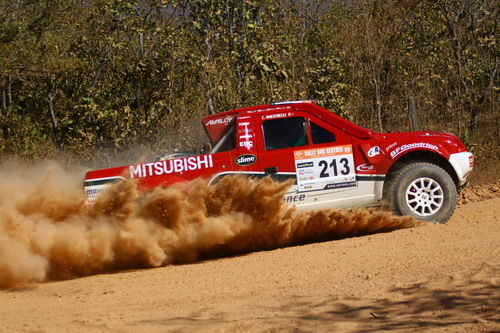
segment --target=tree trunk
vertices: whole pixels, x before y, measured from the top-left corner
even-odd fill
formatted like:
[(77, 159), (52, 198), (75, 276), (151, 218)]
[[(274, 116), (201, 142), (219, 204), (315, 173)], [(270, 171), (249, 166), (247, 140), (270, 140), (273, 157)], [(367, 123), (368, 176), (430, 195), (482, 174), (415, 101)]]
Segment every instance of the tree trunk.
[(7, 81), (7, 87), (3, 86), (2, 91), (2, 108), (3, 112), (0, 112), (0, 115), (2, 119), (2, 137), (7, 140), (9, 136), (9, 116), (12, 110), (12, 77), (13, 76), (9, 75)]
[(374, 81), (375, 86), (376, 98), (376, 105), (377, 115), (379, 126), (380, 133), (381, 132), (383, 132), (382, 117), (382, 104), (381, 91), (380, 84), (377, 77)]
[(6, 91), (5, 87), (2, 87), (2, 112), (0, 112), (0, 118), (2, 125), (2, 136), (5, 140), (6, 139), (8, 138), (8, 134), (7, 117), (5, 116), (7, 112), (7, 102)]
[(55, 113), (54, 109), (53, 102), (55, 98), (54, 94), (51, 92), (49, 92), (48, 97), (48, 106), (53, 132), (54, 137), (57, 149), (58, 148), (60, 148), (59, 132), (57, 119)]
[(488, 100), (490, 92), (493, 88), (497, 75), (499, 64), (498, 56), (495, 59), (495, 65), (489, 75), (490, 79), (489, 83), (483, 90), (480, 97), (475, 100), (473, 98), (473, 102), (469, 103), (470, 116), (469, 123), (469, 129), (472, 134), (478, 129), (478, 119), (481, 109), (482, 105)]
[(470, 111), (469, 130), (472, 134), (473, 133), (477, 130), (478, 126), (478, 114), (479, 114), (478, 110), (479, 106), (472, 103), (470, 105)]
[(214, 114), (216, 113), (213, 101), (212, 93), (210, 85), (210, 82), (208, 82), (208, 86), (206, 90), (206, 95), (208, 106), (209, 112), (210, 114)]
[(204, 81), (205, 89), (205, 94), (207, 101), (209, 114), (216, 114), (213, 98), (213, 94), (214, 90), (213, 85), (211, 79), (212, 74), (210, 69), (211, 53), (211, 47), (210, 42), (208, 38), (206, 38), (205, 41), (206, 48), (206, 52), (204, 62), (205, 71), (206, 77)]
[(139, 34), (139, 43), (140, 57), (143, 58), (144, 58), (144, 35), (141, 31)]
[(7, 95), (5, 87), (2, 87), (2, 112), (1, 114), (2, 116), (7, 114)]
[(7, 118), (10, 114), (12, 110), (12, 77), (13, 76), (9, 75), (8, 80), (7, 95), (8, 101), (8, 105), (6, 111), (6, 116)]
[(416, 108), (414, 98), (415, 97), (412, 96), (408, 97), (408, 112), (410, 127), (411, 131), (416, 131), (420, 130), (420, 128), (416, 112)]

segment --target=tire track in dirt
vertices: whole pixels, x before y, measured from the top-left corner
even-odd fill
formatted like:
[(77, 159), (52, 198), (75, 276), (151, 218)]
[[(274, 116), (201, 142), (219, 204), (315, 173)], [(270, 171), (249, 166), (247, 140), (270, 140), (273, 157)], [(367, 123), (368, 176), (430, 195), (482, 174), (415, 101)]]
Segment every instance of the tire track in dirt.
[(471, 185), (462, 190), (459, 194), (458, 201), (460, 205), (466, 204), (474, 202), (487, 200), (489, 199), (496, 198), (500, 197), (500, 179), (495, 183), (491, 184)]

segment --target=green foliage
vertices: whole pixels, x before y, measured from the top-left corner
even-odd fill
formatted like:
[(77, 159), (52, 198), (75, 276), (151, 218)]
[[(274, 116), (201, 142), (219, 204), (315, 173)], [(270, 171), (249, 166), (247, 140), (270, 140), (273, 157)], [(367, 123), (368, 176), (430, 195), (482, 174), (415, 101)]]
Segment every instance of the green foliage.
[(318, 104), (329, 110), (347, 118), (350, 117), (349, 111), (346, 107), (346, 96), (347, 98), (350, 86), (345, 81), (345, 71), (340, 62), (341, 61), (340, 57), (334, 56), (327, 56), (315, 61), (313, 68), (307, 71), (308, 77), (311, 83), (309, 87), (310, 90), (309, 95), (313, 99), (317, 100)]
[(498, 111), (498, 6), (494, 0), (425, 0), (340, 2), (336, 1), (292, 1), (285, 3), (274, 0), (239, 1), (222, 0), (166, 1), (150, 0), (78, 1), (47, 0), (25, 1), (5, 0), (0, 3), (0, 143), (2, 152), (38, 156), (55, 147), (84, 154), (93, 146), (119, 150), (130, 145), (163, 141), (167, 137), (186, 137), (175, 141), (175, 147), (181, 141), (196, 144), (198, 136), (194, 134), (192, 122), (203, 115), (242, 106), (291, 99), (315, 99), (326, 108), (363, 125), (383, 129), (408, 129), (406, 103), (409, 96), (414, 98), (420, 123), (426, 128), (456, 132), (471, 143), (480, 136), (498, 138), (498, 121), (490, 121)]

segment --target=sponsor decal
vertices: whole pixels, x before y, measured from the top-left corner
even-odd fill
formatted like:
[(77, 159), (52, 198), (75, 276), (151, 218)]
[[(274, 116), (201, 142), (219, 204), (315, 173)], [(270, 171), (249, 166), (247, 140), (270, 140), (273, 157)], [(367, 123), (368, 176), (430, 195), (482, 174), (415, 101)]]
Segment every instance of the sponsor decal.
[(167, 160), (140, 164), (130, 166), (130, 178), (143, 178), (153, 176), (159, 176), (174, 173), (181, 173), (185, 171), (190, 171), (211, 168), (213, 167), (213, 162), (212, 155), (203, 155), (199, 156), (194, 156), (178, 159)]
[(92, 188), (86, 188), (85, 191), (88, 203), (92, 204), (97, 198), (111, 183), (110, 183), (106, 185), (102, 185), (92, 186)]
[(305, 169), (298, 169), (298, 171), (299, 181), (303, 181), (310, 180), (315, 178), (315, 172), (314, 168), (307, 168)]
[(299, 191), (310, 190), (321, 190), (356, 186), (355, 168), (351, 145), (340, 145), (331, 147), (308, 149), (304, 150), (294, 151), (295, 164), (297, 175), (297, 182)]
[(230, 116), (229, 117), (213, 119), (208, 121), (206, 125), (209, 126), (217, 125), (228, 124), (234, 119), (234, 118)]
[(425, 148), (434, 150), (438, 150), (438, 147), (432, 144), (423, 142), (418, 142), (420, 143), (414, 143), (402, 145), (396, 148), (392, 151), (390, 153), (391, 158), (394, 158), (406, 151), (409, 150), (417, 148)]
[(386, 147), (386, 151), (387, 151), (396, 146), (397, 144), (397, 142), (395, 142), (391, 144)]
[(324, 189), (335, 189), (347, 187), (351, 187), (356, 186), (356, 181), (348, 181), (350, 182), (337, 183), (327, 184)]
[(287, 117), (289, 117), (293, 115), (292, 111), (287, 113), (279, 113), (268, 115), (262, 116), (262, 119), (266, 120), (271, 119)]
[(469, 167), (472, 168), (474, 167), (474, 156), (472, 155), (470, 156), (469, 157)]
[(294, 151), (294, 156), (296, 160), (301, 160), (311, 158), (319, 158), (327, 156), (335, 156), (347, 154), (352, 154), (352, 145), (345, 145), (343, 146), (336, 146), (324, 148)]
[(244, 166), (248, 166), (254, 163), (257, 159), (258, 158), (254, 155), (250, 154), (245, 154), (237, 157), (235, 162), (236, 162), (237, 165)]
[(284, 197), (283, 200), (284, 202), (289, 203), (296, 202), (300, 202), (305, 200), (305, 194), (302, 194), (298, 195), (293, 195)]
[(126, 179), (120, 176), (115, 177), (111, 177), (91, 179), (86, 179), (84, 182), (85, 193), (86, 193), (88, 203), (93, 203), (98, 196), (110, 185), (117, 182), (117, 181)]
[(378, 146), (373, 146), (375, 147), (370, 148), (367, 154), (369, 156), (367, 157), (372, 157), (376, 156), (380, 154), (380, 147)]
[(99, 188), (95, 188), (86, 190), (86, 192), (87, 196), (96, 196), (100, 193), (104, 191), (105, 187), (103, 186)]
[(238, 130), (239, 145), (240, 147), (244, 147), (248, 149), (252, 149), (254, 147), (253, 138), (254, 137), (252, 131), (248, 126), (250, 125), (250, 122), (242, 122), (238, 124), (239, 129)]
[(313, 167), (314, 165), (314, 163), (312, 162), (305, 162), (301, 163), (297, 163), (297, 168), (304, 168)]
[(368, 172), (374, 170), (374, 165), (368, 164), (364, 164), (357, 166), (356, 169), (359, 172)]

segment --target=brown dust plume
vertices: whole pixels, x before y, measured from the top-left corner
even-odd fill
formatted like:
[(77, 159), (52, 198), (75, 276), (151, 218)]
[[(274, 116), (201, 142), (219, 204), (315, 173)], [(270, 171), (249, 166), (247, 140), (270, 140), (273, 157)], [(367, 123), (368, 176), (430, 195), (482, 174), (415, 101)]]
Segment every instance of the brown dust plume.
[(410, 227), (416, 224), (412, 218), (395, 216), (389, 213), (366, 209), (338, 210), (326, 210), (311, 212), (296, 212), (281, 201), (291, 183), (278, 183), (270, 179), (250, 180), (244, 177), (227, 177), (212, 186), (202, 179), (166, 188), (158, 188), (138, 197), (135, 183), (130, 180), (115, 184), (102, 194), (92, 207), (87, 205), (83, 191), (81, 173), (72, 173), (52, 162), (30, 167), (14, 162), (0, 164), (0, 287), (6, 288), (33, 282), (68, 278), (127, 268), (154, 267), (176, 263), (194, 261), (207, 256), (220, 256), (279, 247), (319, 239), (328, 239)]

